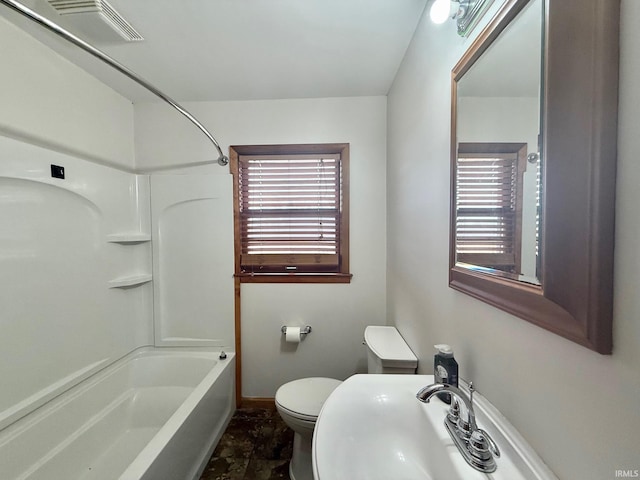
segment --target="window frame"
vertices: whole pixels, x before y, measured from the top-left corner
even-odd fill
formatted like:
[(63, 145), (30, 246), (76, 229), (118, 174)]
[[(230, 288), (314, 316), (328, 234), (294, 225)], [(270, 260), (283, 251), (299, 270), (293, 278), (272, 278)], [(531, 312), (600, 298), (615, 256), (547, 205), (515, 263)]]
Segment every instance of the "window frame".
[[(350, 283), (352, 276), (349, 270), (349, 143), (329, 143), (327, 144), (288, 144), (266, 145), (234, 145), (229, 148), (230, 168), (233, 179), (234, 239), (234, 253), (235, 277), (242, 283)], [(239, 172), (240, 158), (244, 156), (303, 155), (324, 155), (340, 155), (340, 169), (339, 216), (338, 263), (337, 270), (332, 272), (318, 271), (269, 272), (247, 271), (242, 267), (242, 247), (240, 201)]]
[[(504, 161), (512, 161), (515, 177), (511, 181), (511, 194), (513, 198), (513, 237), (510, 242), (513, 250), (513, 254), (493, 253), (463, 253), (458, 251), (458, 220), (461, 208), (456, 205), (456, 225), (455, 229), (456, 261), (495, 269), (499, 272), (515, 275), (519, 273), (521, 265), (522, 231), (522, 213), (523, 177), (526, 169), (527, 149), (527, 143), (487, 142), (483, 143), (461, 142), (458, 146), (458, 158), (495, 158)], [(495, 216), (494, 207), (487, 207), (486, 216)], [(507, 262), (507, 257), (512, 257), (514, 262)], [(482, 209), (477, 209), (476, 213), (480, 213)], [(458, 175), (458, 168), (455, 173)], [(507, 269), (509, 266), (512, 270)]]

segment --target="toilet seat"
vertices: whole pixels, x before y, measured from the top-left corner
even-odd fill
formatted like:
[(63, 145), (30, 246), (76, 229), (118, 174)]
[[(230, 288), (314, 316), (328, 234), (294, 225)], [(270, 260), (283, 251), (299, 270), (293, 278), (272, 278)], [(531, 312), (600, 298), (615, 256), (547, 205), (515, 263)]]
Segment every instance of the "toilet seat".
[(307, 422), (314, 425), (317, 420), (317, 416), (308, 415), (304, 415), (293, 411), (288, 409), (280, 404), (281, 403), (276, 402), (277, 406), (281, 413), (281, 414), (285, 414), (292, 418), (303, 422)]
[(325, 401), (333, 391), (336, 388), (343, 382), (335, 379), (320, 377), (310, 377), (289, 382), (281, 386), (276, 392), (275, 401), (278, 406), (288, 414), (297, 419), (310, 422), (315, 422)]

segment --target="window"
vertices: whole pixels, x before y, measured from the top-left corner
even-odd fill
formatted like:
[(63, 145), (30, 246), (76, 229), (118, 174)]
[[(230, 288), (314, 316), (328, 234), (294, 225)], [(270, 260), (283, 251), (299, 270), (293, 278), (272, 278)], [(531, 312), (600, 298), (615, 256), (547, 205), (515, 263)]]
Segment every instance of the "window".
[(234, 179), (235, 269), (242, 282), (350, 282), (348, 246), (349, 230), (348, 174), (349, 144), (303, 145), (234, 146), (230, 148), (231, 169)]
[(515, 274), (520, 273), (522, 233), (522, 204), (523, 176), (526, 164), (526, 143), (460, 143), (458, 147), (456, 211), (456, 261), (476, 265), (488, 267)]

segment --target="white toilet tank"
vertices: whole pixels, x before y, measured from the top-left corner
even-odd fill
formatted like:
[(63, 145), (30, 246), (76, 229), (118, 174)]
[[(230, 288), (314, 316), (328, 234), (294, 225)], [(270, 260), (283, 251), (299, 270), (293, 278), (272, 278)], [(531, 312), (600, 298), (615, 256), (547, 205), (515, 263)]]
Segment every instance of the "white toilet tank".
[(379, 374), (415, 374), (418, 362), (417, 358), (406, 343), (396, 328), (391, 326), (367, 326), (364, 333), (364, 339), (367, 347), (368, 365), (368, 373)]

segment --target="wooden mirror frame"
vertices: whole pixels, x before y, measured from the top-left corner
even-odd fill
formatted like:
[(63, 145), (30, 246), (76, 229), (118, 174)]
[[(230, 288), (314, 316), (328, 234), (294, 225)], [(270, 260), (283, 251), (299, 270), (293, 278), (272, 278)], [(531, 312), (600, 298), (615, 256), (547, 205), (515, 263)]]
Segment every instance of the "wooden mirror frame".
[(457, 82), (530, 0), (508, 0), (472, 44), (452, 71), (451, 166), (450, 287), (458, 290), (602, 354), (610, 354), (612, 350), (614, 222), (615, 214), (615, 179), (616, 175), (620, 0), (544, 0), (545, 15), (544, 24), (542, 144), (543, 178), (541, 239), (541, 287), (467, 268), (456, 263), (455, 234), (455, 187), (457, 155), (456, 120)]

